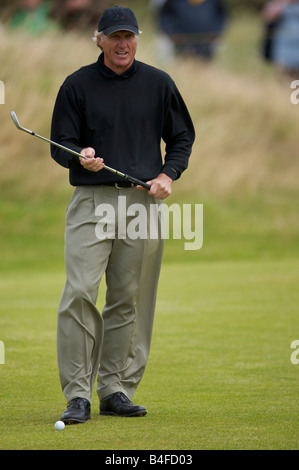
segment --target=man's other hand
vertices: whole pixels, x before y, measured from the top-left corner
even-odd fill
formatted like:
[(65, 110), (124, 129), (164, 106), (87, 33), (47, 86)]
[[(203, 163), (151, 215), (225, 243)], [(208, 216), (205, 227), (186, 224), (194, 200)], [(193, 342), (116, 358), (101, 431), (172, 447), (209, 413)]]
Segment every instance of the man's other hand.
[[(170, 196), (171, 192), (171, 186), (173, 182), (173, 180), (165, 174), (162, 173), (158, 175), (158, 177), (150, 181), (146, 182), (151, 185), (151, 189), (149, 190), (149, 194), (156, 198), (163, 200)], [(137, 186), (137, 189), (143, 190), (145, 189), (141, 186)]]

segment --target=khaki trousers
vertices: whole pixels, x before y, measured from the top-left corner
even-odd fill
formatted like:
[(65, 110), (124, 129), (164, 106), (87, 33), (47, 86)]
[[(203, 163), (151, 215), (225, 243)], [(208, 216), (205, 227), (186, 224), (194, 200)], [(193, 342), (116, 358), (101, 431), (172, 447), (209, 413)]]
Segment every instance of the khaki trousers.
[[(150, 223), (150, 205), (154, 204), (159, 206), (162, 202), (135, 188), (118, 188), (107, 186), (85, 186), (76, 188), (67, 210), (66, 217), (65, 244), (66, 282), (59, 305), (57, 331), (57, 351), (59, 374), (63, 392), (68, 402), (76, 396), (88, 399), (91, 403), (94, 383), (97, 377), (97, 392), (100, 400), (112, 393), (122, 391), (131, 399), (143, 375), (149, 355), (158, 282), (164, 245), (162, 237), (153, 238), (149, 235), (133, 239), (139, 224)], [(105, 274), (106, 280), (106, 302), (101, 315), (96, 305), (100, 282)], [(145, 210), (137, 212), (138, 220), (133, 215), (135, 208)], [(130, 208), (129, 214), (126, 218), (125, 205)], [(102, 232), (106, 232), (106, 236), (100, 236)], [(129, 229), (133, 232), (128, 236)]]

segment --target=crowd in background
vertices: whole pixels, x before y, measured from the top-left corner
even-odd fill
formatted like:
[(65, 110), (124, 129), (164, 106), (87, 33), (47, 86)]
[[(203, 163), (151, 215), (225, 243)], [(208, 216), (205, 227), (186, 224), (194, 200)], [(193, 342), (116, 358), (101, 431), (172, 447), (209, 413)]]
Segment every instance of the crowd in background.
[(31, 34), (39, 35), (48, 31), (60, 29), (67, 30), (80, 27), (82, 29), (95, 25), (104, 9), (110, 6), (112, 2), (108, 0), (9, 0), (0, 0), (0, 8), (2, 12), (6, 12), (7, 19), (6, 24), (11, 29), (22, 28)]
[[(227, 9), (225, 4), (225, 0), (150, 0), (150, 3), (155, 13), (158, 29), (171, 43), (176, 54), (180, 54), (197, 55), (206, 60), (212, 59), (217, 49), (218, 42), (225, 28), (227, 21)], [(163, 47), (162, 41), (160, 47)]]
[[(177, 55), (193, 55), (205, 60), (211, 60), (217, 52), (217, 48), (229, 21), (228, 9), (226, 0), (148, 0), (148, 4), (156, 21), (157, 29), (157, 35), (160, 39), (157, 52), (162, 56)], [(41, 34), (47, 31), (59, 29), (65, 30), (90, 28), (94, 28), (105, 8), (116, 5), (113, 0), (0, 0), (0, 11), (9, 11), (10, 15), (6, 22), (9, 29), (24, 28), (29, 34)], [(267, 0), (261, 12), (261, 23), (264, 29), (262, 43), (262, 56), (264, 60), (272, 63), (280, 69), (293, 76), (299, 78), (299, 0)]]

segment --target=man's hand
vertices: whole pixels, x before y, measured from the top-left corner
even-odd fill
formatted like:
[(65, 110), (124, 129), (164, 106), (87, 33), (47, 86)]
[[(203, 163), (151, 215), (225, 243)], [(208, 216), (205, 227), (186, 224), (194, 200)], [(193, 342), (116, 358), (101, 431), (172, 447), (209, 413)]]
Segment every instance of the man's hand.
[(80, 162), (83, 167), (88, 170), (93, 172), (97, 172), (101, 170), (103, 168), (104, 164), (103, 159), (101, 158), (95, 158), (95, 151), (93, 148), (90, 147), (82, 149), (80, 153), (84, 156), (89, 158), (81, 158), (80, 156)]
[[(173, 180), (165, 174), (162, 173), (158, 175), (158, 177), (150, 181), (146, 182), (151, 185), (151, 189), (149, 190), (149, 194), (156, 198), (163, 200), (170, 196), (171, 192), (171, 186), (173, 182)], [(137, 189), (143, 190), (145, 189), (141, 186), (137, 186)]]

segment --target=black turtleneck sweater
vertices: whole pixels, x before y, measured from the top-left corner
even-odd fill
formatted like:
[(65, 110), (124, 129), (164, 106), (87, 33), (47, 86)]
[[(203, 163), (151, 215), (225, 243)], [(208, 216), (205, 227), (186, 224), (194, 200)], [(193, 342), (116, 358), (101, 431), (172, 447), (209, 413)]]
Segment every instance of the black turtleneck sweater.
[[(104, 65), (102, 53), (96, 63), (83, 67), (68, 77), (60, 88), (56, 101), (52, 118), (51, 139), (78, 152), (87, 147), (94, 148), (98, 157), (102, 157), (106, 165), (145, 181), (153, 179), (161, 172), (166, 174), (174, 180), (180, 177), (181, 173), (187, 168), (192, 146), (195, 136), (194, 128), (186, 106), (175, 84), (168, 74), (158, 69), (135, 60), (131, 67), (123, 75), (118, 75)], [(70, 182), (72, 186), (107, 184), (124, 180), (105, 170), (95, 173), (84, 169), (76, 156), (51, 145), (51, 155), (60, 165), (70, 169)], [(161, 152), (161, 138), (166, 143), (164, 162)]]

